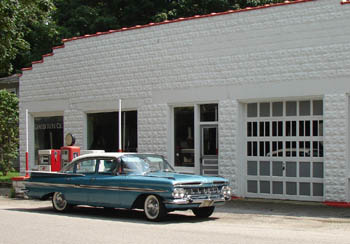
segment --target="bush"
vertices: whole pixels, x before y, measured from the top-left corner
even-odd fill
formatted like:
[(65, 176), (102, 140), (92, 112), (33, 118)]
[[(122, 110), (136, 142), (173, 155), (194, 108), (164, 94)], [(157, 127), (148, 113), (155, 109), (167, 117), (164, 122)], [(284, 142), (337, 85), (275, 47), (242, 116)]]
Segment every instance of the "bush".
[(0, 172), (2, 172), (4, 176), (13, 169), (12, 160), (16, 159), (18, 153), (19, 139), (19, 128), (18, 104), (18, 99), (16, 95), (9, 92), (4, 89), (0, 91)]

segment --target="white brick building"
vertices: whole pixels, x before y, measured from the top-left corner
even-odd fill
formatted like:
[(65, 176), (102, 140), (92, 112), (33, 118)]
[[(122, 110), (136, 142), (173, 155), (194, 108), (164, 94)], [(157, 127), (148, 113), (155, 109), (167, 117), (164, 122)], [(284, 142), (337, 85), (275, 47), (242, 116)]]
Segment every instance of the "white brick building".
[[(58, 118), (61, 122), (49, 122), (62, 130), (62, 134), (71, 133), (76, 136), (78, 145), (85, 149), (94, 149), (97, 134), (109, 136), (107, 131), (115, 125), (107, 124), (118, 110), (118, 100), (122, 98), (127, 126), (131, 126), (124, 136), (124, 143), (138, 152), (155, 152), (165, 155), (177, 170), (198, 173), (218, 173), (230, 179), (234, 196), (315, 201), (329, 201), (350, 202), (349, 185), (349, 117), (350, 61), (350, 4), (342, 4), (337, 0), (300, 0), (295, 2), (189, 18), (108, 32), (65, 40), (63, 46), (54, 48), (53, 54), (45, 55), (41, 61), (33, 63), (32, 68), (26, 68), (20, 80), (20, 144), (22, 172), (25, 168), (25, 109), (29, 110), (29, 142), (30, 168), (34, 165), (36, 149), (44, 149), (34, 140), (39, 140), (36, 131), (43, 128), (40, 119)], [(109, 139), (106, 143), (117, 150), (116, 144)], [(53, 141), (51, 132), (49, 139), (39, 139)]]

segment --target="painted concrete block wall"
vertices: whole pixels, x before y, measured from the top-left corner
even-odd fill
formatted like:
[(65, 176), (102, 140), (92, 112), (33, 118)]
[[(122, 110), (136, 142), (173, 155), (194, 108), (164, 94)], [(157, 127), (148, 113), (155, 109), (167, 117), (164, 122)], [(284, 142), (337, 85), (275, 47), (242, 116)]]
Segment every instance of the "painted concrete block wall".
[(334, 201), (348, 201), (348, 170), (349, 166), (348, 157), (348, 128), (347, 129), (348, 121), (348, 96), (345, 94), (338, 93), (340, 94), (327, 94), (324, 98), (324, 146), (325, 150), (324, 167), (324, 186), (325, 200)]
[(138, 109), (138, 152), (157, 153), (162, 155), (167, 156), (168, 144), (168, 119), (169, 121), (168, 112), (169, 108), (167, 104), (159, 104), (155, 105), (149, 104), (151, 105), (144, 105)]
[(239, 105), (237, 101), (227, 100), (221, 100), (219, 103), (219, 169), (219, 175), (223, 176), (229, 180), (232, 188), (232, 194), (236, 196), (241, 196), (242, 194), (239, 189), (242, 182), (240, 182), (241, 173), (240, 170), (240, 161), (238, 160), (238, 156), (240, 152), (240, 146), (238, 143), (240, 135), (239, 126)]
[[(294, 4), (178, 22), (65, 42), (64, 48), (55, 49), (52, 56), (45, 57), (43, 63), (34, 64), (32, 71), (25, 71), (20, 80), (20, 119), (20, 145), (22, 170), (24, 166), (25, 136), (23, 111), (27, 108), (33, 117), (52, 111), (52, 114), (64, 114), (65, 133), (70, 132), (77, 136), (77, 145), (86, 147), (86, 113), (93, 111), (117, 111), (115, 101), (122, 98), (125, 103), (124, 109), (138, 109), (138, 146), (140, 152), (152, 151), (164, 154), (168, 153), (169, 133), (169, 105), (213, 101), (219, 102), (220, 112), (220, 172), (231, 178), (235, 191), (239, 194), (239, 157), (241, 153), (237, 149), (237, 137), (239, 129), (238, 102), (295, 97), (323, 96), (325, 94), (343, 94), (350, 91), (349, 79), (350, 73), (350, 28), (346, 24), (350, 15), (350, 5), (340, 5), (338, 1), (319, 0), (310, 2)], [(339, 186), (344, 183), (344, 177), (338, 181), (336, 176), (340, 174), (344, 165), (343, 159), (326, 152), (325, 164), (327, 176), (325, 190), (327, 199), (344, 199), (346, 188)], [(329, 112), (325, 112), (325, 124), (332, 126), (332, 133), (344, 134), (343, 128), (331, 125), (332, 115), (328, 121)], [(325, 144), (340, 143), (332, 135), (328, 133)], [(332, 104), (333, 96), (326, 96), (325, 110)], [(328, 168), (327, 158), (332, 161), (332, 168)], [(333, 190), (342, 197), (332, 196)], [(344, 106), (340, 106), (339, 111), (343, 111)], [(332, 184), (328, 187), (327, 182)]]

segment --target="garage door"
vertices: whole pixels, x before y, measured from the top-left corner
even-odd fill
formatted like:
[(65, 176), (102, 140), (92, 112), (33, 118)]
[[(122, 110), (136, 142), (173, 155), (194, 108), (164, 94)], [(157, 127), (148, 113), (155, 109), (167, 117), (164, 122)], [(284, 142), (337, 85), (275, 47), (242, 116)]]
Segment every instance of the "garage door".
[(322, 201), (324, 192), (323, 181), (323, 100), (305, 100), (301, 101), (287, 101), (246, 103), (246, 120), (245, 124), (246, 144), (246, 158), (245, 163), (246, 187), (246, 197), (253, 197), (298, 200)]

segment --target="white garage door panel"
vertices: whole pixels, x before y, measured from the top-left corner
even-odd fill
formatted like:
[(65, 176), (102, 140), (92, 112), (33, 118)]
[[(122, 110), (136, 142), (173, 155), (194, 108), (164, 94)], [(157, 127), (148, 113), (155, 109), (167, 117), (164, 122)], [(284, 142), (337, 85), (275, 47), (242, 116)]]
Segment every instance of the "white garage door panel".
[(304, 100), (302, 101), (294, 101), (251, 103), (246, 105), (246, 120), (245, 124), (246, 134), (246, 158), (244, 167), (246, 171), (246, 197), (257, 197), (283, 199), (319, 201), (323, 201), (323, 105), (322, 100)]

